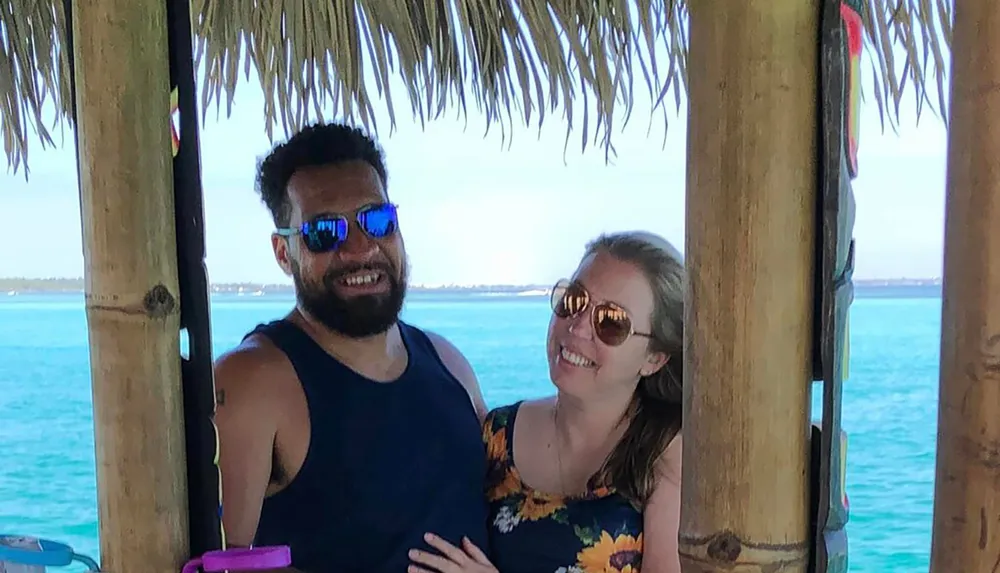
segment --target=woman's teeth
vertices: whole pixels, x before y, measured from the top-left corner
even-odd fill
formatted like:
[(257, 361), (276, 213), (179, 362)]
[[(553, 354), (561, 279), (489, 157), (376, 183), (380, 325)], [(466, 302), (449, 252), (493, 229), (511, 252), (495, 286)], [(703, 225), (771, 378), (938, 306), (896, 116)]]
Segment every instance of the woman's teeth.
[(569, 363), (579, 367), (590, 368), (594, 366), (594, 362), (581, 355), (562, 347), (560, 351), (560, 357)]

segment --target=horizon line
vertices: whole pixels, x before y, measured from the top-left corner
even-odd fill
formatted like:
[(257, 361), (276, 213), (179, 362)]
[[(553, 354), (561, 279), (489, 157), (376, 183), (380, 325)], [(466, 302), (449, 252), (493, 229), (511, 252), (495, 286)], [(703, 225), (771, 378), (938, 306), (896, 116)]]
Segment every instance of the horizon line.
[[(497, 287), (508, 288), (550, 288), (552, 284), (536, 282), (532, 283), (411, 283), (408, 288), (425, 289), (472, 288), (493, 288)], [(942, 277), (904, 277), (855, 278), (852, 282), (856, 285), (869, 285), (873, 283), (907, 283), (938, 284), (942, 283)], [(217, 287), (227, 288), (240, 287), (291, 288), (295, 285), (291, 282), (275, 282), (249, 280), (209, 281), (209, 289)], [(0, 277), (0, 283), (52, 283), (56, 282), (77, 283), (84, 283), (84, 277), (25, 277), (11, 276), (9, 277)]]

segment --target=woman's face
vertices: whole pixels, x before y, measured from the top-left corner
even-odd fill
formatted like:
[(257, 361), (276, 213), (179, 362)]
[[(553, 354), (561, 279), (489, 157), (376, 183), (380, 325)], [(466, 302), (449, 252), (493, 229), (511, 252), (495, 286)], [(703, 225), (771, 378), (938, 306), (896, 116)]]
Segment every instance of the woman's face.
[(639, 268), (601, 251), (586, 257), (581, 263), (572, 280), (586, 290), (589, 296), (589, 304), (574, 316), (562, 318), (553, 313), (549, 327), (547, 349), (551, 381), (560, 391), (584, 399), (615, 395), (631, 395), (640, 376), (653, 373), (666, 362), (666, 355), (648, 352), (650, 338), (634, 334), (617, 346), (611, 346), (601, 340), (595, 331), (593, 319), (595, 306), (604, 302), (614, 303), (626, 310), (635, 332), (649, 334), (654, 306), (654, 297), (651, 287)]

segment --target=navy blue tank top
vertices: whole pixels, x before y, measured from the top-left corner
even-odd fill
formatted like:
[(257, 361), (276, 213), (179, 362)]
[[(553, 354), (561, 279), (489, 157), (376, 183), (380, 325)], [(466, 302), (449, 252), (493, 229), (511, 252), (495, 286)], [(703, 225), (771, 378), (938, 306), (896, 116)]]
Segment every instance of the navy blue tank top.
[(434, 532), (457, 546), (464, 535), (482, 548), (487, 548), (487, 504), (484, 494), (486, 470), (485, 448), (481, 439), (481, 427), (467, 391), (444, 366), (430, 340), (421, 330), (400, 322), (399, 326), (409, 357), (405, 372), (393, 383), (379, 383), (363, 377), (336, 360), (293, 323), (282, 320), (259, 326), (252, 332), (266, 336), (289, 357), (304, 390), (310, 416), (311, 440), (302, 468), (283, 490), (264, 500), (255, 540), (257, 546), (285, 544), (291, 546), (293, 566), (309, 573), (404, 572), (410, 561), (406, 553), (413, 548), (429, 549), (422, 537), (425, 532)]

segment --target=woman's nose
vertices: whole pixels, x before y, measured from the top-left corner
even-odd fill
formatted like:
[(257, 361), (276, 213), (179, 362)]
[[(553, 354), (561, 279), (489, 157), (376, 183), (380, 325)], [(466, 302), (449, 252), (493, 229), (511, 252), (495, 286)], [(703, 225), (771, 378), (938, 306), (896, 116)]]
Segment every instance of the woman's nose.
[(591, 318), (592, 309), (588, 307), (573, 317), (569, 318), (570, 321), (568, 330), (573, 335), (588, 340), (592, 339), (593, 335), (593, 330)]

